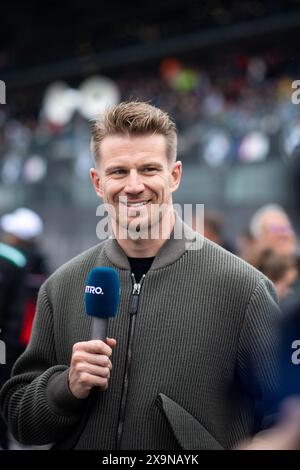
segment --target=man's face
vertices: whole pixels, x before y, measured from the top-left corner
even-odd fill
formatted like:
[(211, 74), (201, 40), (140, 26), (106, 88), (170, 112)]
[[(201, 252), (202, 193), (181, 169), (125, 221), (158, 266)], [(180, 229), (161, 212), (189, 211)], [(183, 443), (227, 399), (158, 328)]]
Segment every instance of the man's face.
[(296, 247), (296, 238), (295, 233), (288, 218), (283, 214), (279, 212), (273, 212), (265, 215), (262, 221), (261, 234), (260, 238), (262, 243), (266, 248), (270, 248), (275, 252), (284, 255), (290, 255), (295, 253)]
[(111, 216), (116, 224), (117, 228), (121, 227), (127, 229), (133, 226), (141, 230), (148, 229), (162, 220), (161, 208), (172, 210), (172, 194), (179, 186), (181, 174), (181, 162), (168, 163), (166, 151), (166, 137), (158, 135), (134, 136), (109, 136), (104, 138), (100, 146), (100, 158), (95, 169), (91, 169), (91, 177), (96, 192), (103, 200)]

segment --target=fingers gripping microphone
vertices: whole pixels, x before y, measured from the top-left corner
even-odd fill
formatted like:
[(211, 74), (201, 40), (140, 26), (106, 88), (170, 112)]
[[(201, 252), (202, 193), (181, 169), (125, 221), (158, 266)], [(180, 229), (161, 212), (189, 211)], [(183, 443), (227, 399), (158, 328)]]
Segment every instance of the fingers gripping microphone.
[(104, 341), (107, 336), (107, 331), (108, 319), (116, 316), (118, 309), (120, 297), (120, 282), (118, 273), (115, 269), (107, 267), (99, 267), (92, 270), (89, 274), (85, 291), (85, 304), (87, 314), (93, 317), (91, 339), (100, 339)]

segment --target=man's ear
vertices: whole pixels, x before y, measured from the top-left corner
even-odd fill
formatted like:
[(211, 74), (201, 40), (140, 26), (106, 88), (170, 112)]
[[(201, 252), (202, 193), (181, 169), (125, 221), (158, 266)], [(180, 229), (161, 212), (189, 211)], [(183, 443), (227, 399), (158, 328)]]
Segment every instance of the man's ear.
[(177, 161), (173, 164), (172, 169), (170, 175), (170, 186), (171, 192), (175, 192), (178, 188), (180, 184), (182, 172), (182, 163), (181, 161)]
[(103, 198), (103, 191), (100, 177), (97, 169), (93, 168), (91, 168), (90, 171), (90, 177), (96, 193), (100, 198)]

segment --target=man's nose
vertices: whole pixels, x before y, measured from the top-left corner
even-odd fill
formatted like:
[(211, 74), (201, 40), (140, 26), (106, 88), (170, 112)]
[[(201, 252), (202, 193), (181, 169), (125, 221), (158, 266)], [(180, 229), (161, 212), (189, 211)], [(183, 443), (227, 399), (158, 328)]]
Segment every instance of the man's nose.
[(142, 180), (142, 178), (135, 169), (131, 169), (129, 173), (127, 178), (126, 185), (124, 189), (126, 193), (132, 193), (136, 194), (142, 192), (144, 189), (144, 184)]

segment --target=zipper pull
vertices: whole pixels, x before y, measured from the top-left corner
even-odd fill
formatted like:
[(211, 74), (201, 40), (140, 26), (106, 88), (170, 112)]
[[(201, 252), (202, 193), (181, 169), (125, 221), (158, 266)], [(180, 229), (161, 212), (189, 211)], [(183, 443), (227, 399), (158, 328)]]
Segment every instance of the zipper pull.
[(136, 283), (134, 273), (132, 273), (133, 288), (130, 300), (129, 309), (129, 314), (134, 315), (137, 313), (138, 309), (140, 290), (141, 292), (141, 287), (143, 283), (145, 277), (145, 273), (142, 277), (139, 283)]

